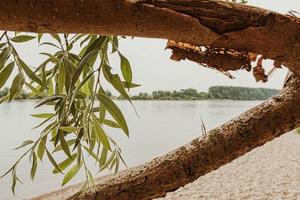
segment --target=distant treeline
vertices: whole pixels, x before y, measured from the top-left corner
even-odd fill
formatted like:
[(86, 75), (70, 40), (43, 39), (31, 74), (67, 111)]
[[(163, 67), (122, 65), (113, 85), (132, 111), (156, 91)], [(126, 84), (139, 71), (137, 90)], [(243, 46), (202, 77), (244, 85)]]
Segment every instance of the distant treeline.
[[(25, 92), (26, 91), (21, 91), (21, 93), (19, 94), (17, 98), (15, 98), (16, 100), (25, 99), (32, 99), (32, 97), (30, 97), (29, 93)], [(7, 88), (3, 88), (5, 89), (0, 90), (0, 98), (5, 96), (9, 93), (9, 89)]]
[(238, 87), (226, 86), (214, 86), (209, 88), (208, 92), (199, 92), (195, 89), (183, 89), (179, 91), (155, 91), (151, 94), (145, 93), (141, 93), (132, 97), (132, 99), (141, 100), (200, 100), (217, 99), (240, 100), (264, 100), (276, 95), (280, 91), (275, 89), (257, 88)]
[[(140, 93), (137, 95), (132, 96), (132, 99), (137, 100), (202, 100), (217, 99), (240, 100), (264, 100), (269, 98), (277, 94), (280, 91), (275, 89), (257, 88), (240, 87), (224, 86), (214, 86), (209, 88), (208, 92), (200, 92), (195, 89), (183, 89), (179, 91), (154, 91), (150, 94), (146, 93)], [(29, 95), (29, 94), (23, 91), (19, 96), (18, 99), (31, 99), (36, 98)], [(0, 91), (0, 97), (6, 96), (9, 91), (6, 87)], [(111, 92), (107, 91), (107, 95), (118, 99), (122, 99), (122, 97), (113, 97)]]

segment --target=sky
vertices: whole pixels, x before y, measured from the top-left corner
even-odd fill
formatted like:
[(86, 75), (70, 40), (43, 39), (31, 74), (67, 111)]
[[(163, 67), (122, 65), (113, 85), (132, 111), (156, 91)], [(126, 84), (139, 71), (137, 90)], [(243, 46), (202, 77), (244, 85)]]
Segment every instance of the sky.
[[(283, 82), (287, 71), (285, 69), (276, 71), (267, 83), (257, 83), (251, 73), (245, 71), (235, 72), (232, 74), (237, 78), (233, 80), (220, 73), (215, 70), (205, 68), (195, 63), (188, 61), (184, 61), (176, 62), (169, 59), (171, 53), (169, 50), (165, 50), (167, 40), (142, 38), (129, 38), (121, 40), (120, 44), (120, 49), (123, 53), (131, 62), (133, 73), (133, 81), (142, 85), (138, 88), (133, 90), (131, 93), (136, 94), (140, 92), (151, 92), (155, 90), (178, 90), (188, 88), (193, 88), (202, 91), (206, 91), (210, 86), (217, 85), (226, 85), (250, 87), (265, 87), (278, 89), (282, 88)], [(300, 11), (300, 0), (249, 0), (248, 4), (264, 8), (283, 13), (286, 13), (291, 10)], [(27, 63), (37, 64), (41, 62), (41, 58), (37, 53), (37, 44), (33, 43), (29, 45), (19, 47), (22, 56)], [(112, 60), (112, 66), (117, 72), (119, 67), (117, 58)], [(265, 62), (265, 65), (269, 70), (272, 65), (272, 62)]]

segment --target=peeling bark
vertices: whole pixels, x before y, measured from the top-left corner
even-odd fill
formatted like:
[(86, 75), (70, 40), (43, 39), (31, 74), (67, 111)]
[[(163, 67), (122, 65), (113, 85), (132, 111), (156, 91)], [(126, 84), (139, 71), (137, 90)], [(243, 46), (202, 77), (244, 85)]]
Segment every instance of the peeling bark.
[(200, 46), (207, 46), (219, 48), (233, 49), (240, 52), (249, 52), (261, 54), (266, 58), (272, 59), (277, 63), (283, 64), (296, 74), (300, 74), (300, 24), (298, 18), (283, 15), (263, 9), (236, 3), (213, 0), (137, 0), (133, 1), (125, 0), (58, 0), (54, 1), (44, 0), (0, 0), (0, 29), (19, 31), (81, 33), (93, 33), (105, 35), (125, 35), (168, 39)]
[(73, 194), (73, 196), (67, 196), (68, 190), (61, 192), (55, 192), (35, 199), (90, 199), (105, 200), (109, 199), (116, 200), (149, 199), (163, 196), (168, 192), (173, 191), (205, 174), (210, 172), (261, 145), (287, 132), (292, 130), (300, 125), (300, 76), (290, 76), (284, 88), (280, 94), (253, 108), (219, 127), (208, 132), (208, 134), (196, 139), (189, 143), (163, 156), (156, 158), (149, 162), (143, 165), (123, 171), (114, 176), (101, 177), (96, 180), (96, 184), (86, 192)]

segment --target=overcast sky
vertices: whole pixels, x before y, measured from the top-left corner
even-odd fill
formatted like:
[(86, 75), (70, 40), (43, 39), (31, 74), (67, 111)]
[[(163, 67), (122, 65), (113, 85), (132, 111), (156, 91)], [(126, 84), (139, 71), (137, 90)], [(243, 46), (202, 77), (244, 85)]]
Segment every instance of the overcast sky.
[[(164, 51), (166, 40), (137, 38), (129, 39), (129, 38), (120, 42), (121, 50), (131, 62), (133, 69), (133, 81), (143, 85), (131, 93), (146, 92), (150, 92), (154, 90), (178, 90), (184, 88), (194, 88), (201, 91), (206, 91), (211, 85), (230, 85), (237, 86), (260, 87), (281, 88), (284, 78), (286, 74), (286, 70), (277, 70), (267, 83), (256, 83), (253, 77), (250, 73), (244, 71), (233, 73), (236, 78), (235, 80), (228, 79), (227, 77), (217, 71), (199, 66), (198, 64), (187, 61), (176, 62), (169, 59), (170, 55), (170, 51)], [(291, 10), (300, 11), (300, 0), (249, 0), (249, 4), (265, 8), (279, 12), (286, 13)], [(32, 49), (25, 45), (22, 49), (22, 57), (26, 57), (27, 63), (39, 63), (40, 59), (36, 52), (36, 48), (37, 44), (32, 44)], [(111, 62), (116, 65), (111, 67), (118, 69), (117, 62)], [(267, 62), (266, 66), (271, 66), (271, 63)]]

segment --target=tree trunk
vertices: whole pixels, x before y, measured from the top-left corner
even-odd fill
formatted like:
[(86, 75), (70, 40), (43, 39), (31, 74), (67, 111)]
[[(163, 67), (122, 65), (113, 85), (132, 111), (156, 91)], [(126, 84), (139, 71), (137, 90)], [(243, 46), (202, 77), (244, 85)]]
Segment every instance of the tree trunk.
[(92, 33), (106, 35), (124, 35), (170, 39), (180, 42), (186, 42), (191, 44), (231, 49), (262, 54), (266, 57), (283, 64), (296, 74), (300, 74), (300, 24), (298, 18), (278, 14), (270, 11), (241, 4), (222, 1), (210, 0), (117, 0), (50, 0), (0, 0), (0, 29), (18, 31), (79, 33)]
[(205, 135), (163, 156), (156, 158), (149, 162), (143, 165), (123, 171), (114, 176), (101, 177), (96, 180), (96, 184), (90, 188), (87, 192), (73, 194), (77, 190), (71, 189), (72, 196), (67, 196), (71, 194), (68, 189), (41, 196), (35, 199), (68, 199), (79, 200), (77, 199), (118, 200), (147, 199), (162, 197), (168, 192), (173, 191), (182, 186), (193, 181), (199, 177), (212, 171), (259, 146), (287, 132), (292, 130), (300, 125), (300, 75), (290, 77), (281, 93), (274, 97), (246, 112), (217, 128), (210, 131)]

